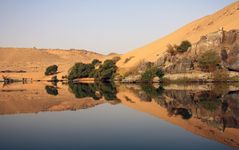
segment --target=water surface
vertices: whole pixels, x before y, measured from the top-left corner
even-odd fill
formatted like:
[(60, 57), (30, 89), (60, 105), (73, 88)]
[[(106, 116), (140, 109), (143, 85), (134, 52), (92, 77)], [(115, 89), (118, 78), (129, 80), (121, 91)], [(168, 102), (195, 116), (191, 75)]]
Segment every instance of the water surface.
[(16, 83), (18, 84), (5, 85), (0, 88), (0, 149), (228, 149), (239, 148), (239, 131), (238, 127), (239, 113), (239, 88), (235, 85), (171, 85), (159, 86), (161, 85), (139, 85), (97, 84), (74, 84), (70, 85), (59, 83), (56, 85), (48, 83), (40, 83), (24, 84)]

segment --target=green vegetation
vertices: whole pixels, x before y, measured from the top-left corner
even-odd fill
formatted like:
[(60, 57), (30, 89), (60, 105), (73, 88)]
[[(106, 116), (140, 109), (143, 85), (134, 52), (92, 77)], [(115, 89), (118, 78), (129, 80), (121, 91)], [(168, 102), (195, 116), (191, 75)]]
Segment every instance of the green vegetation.
[(57, 73), (58, 67), (57, 65), (53, 65), (48, 67), (47, 68), (45, 72), (45, 75), (53, 75)]
[(178, 50), (176, 51), (182, 53), (187, 51), (192, 45), (189, 41), (182, 41), (180, 45), (178, 46), (176, 50)]
[(89, 74), (95, 70), (95, 68), (93, 64), (92, 64), (76, 63), (70, 70), (69, 72), (68, 79), (73, 80), (77, 78), (84, 78), (89, 77)]
[(164, 76), (164, 72), (159, 68), (156, 67), (152, 67), (148, 69), (142, 74), (142, 76), (141, 80), (144, 82), (152, 82), (153, 78), (156, 77), (162, 78)]
[[(86, 78), (91, 77), (89, 78), (94, 78), (99, 81), (108, 81), (113, 80), (115, 74), (117, 69), (116, 62), (112, 60), (105, 60), (103, 64), (100, 64), (101, 62), (95, 59), (96, 60), (93, 60), (91, 64), (77, 63), (70, 69), (68, 77), (69, 80), (73, 80), (79, 78)], [(97, 69), (94, 67), (97, 65), (99, 65), (99, 68)]]
[(101, 64), (99, 68), (95, 70), (91, 73), (91, 77), (95, 77), (94, 78), (100, 81), (110, 81), (114, 79), (114, 75), (115, 75), (117, 68), (117, 67), (114, 61), (112, 60), (105, 60), (103, 64), (102, 65)]
[(99, 59), (94, 59), (91, 64), (95, 65), (100, 64), (101, 64), (101, 61), (97, 60)]
[(179, 46), (177, 45), (173, 45), (173, 46), (170, 44), (167, 45), (167, 50), (166, 51), (172, 56), (176, 55), (178, 53), (183, 53), (187, 51), (188, 51), (189, 48), (193, 46), (192, 45), (189, 41), (182, 41), (180, 45)]
[(199, 67), (203, 70), (201, 71), (207, 71), (211, 72), (216, 70), (216, 68), (220, 63), (220, 58), (217, 53), (213, 50), (209, 50), (207, 51), (200, 56), (198, 60), (199, 63)]

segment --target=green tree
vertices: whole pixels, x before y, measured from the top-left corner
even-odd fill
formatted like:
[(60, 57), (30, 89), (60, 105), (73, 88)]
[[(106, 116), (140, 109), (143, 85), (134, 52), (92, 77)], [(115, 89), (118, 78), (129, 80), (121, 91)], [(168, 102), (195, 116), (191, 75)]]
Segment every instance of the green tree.
[(159, 68), (155, 67), (154, 67), (147, 69), (142, 75), (141, 80), (144, 82), (152, 82), (152, 80), (155, 76), (156, 77), (162, 78), (164, 76), (164, 72)]
[(89, 76), (95, 69), (94, 65), (92, 64), (76, 63), (70, 70), (69, 72), (68, 79), (72, 80), (78, 78), (82, 78), (89, 77)]
[(117, 69), (117, 67), (114, 61), (112, 60), (105, 60), (103, 64), (100, 66), (98, 70), (96, 70), (96, 74), (95, 76), (98, 80), (105, 81), (113, 80), (115, 74)]
[(220, 64), (220, 58), (218, 54), (217, 55), (216, 51), (213, 50), (209, 50), (200, 55), (198, 60), (199, 66), (202, 70), (203, 71), (214, 71), (216, 70), (216, 66)]
[(91, 64), (96, 65), (101, 63), (102, 62), (97, 59), (93, 59), (95, 60), (92, 60)]
[(58, 67), (57, 65), (54, 65), (47, 67), (45, 73), (45, 75), (53, 75), (57, 73)]

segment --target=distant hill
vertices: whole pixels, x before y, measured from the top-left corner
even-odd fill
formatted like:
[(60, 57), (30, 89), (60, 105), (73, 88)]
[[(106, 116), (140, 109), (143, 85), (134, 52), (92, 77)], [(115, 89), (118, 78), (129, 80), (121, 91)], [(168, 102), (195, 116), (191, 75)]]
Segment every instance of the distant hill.
[(59, 77), (62, 75), (66, 75), (69, 69), (74, 63), (78, 62), (82, 62), (86, 63), (90, 62), (94, 59), (98, 59), (100, 60), (104, 59), (105, 55), (100, 54), (93, 52), (85, 50), (79, 50), (73, 49), (69, 50), (55, 49), (47, 49), (25, 48), (0, 48), (0, 71), (8, 70), (15, 71), (20, 71), (18, 70), (26, 71), (26, 73), (15, 73), (8, 74), (10, 77), (23, 78), (42, 79), (46, 79), (45, 75), (44, 77), (44, 72), (47, 66), (52, 65), (54, 64), (59, 65), (59, 73), (60, 71)]

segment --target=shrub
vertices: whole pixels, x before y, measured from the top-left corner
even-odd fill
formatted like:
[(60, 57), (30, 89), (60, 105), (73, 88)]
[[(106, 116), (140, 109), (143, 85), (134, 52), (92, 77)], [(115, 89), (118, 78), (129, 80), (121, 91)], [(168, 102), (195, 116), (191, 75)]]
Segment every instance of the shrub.
[(163, 71), (159, 68), (155, 67), (153, 67), (151, 68), (146, 70), (142, 75), (141, 80), (144, 82), (152, 82), (152, 79), (157, 76), (160, 78), (162, 78), (164, 75)]
[(217, 64), (218, 66), (220, 62), (220, 58), (216, 52), (212, 50), (209, 50), (207, 51), (200, 56), (199, 57), (198, 61), (199, 63), (199, 67), (204, 71), (215, 71), (217, 66)]
[(158, 68), (156, 71), (156, 73), (155, 73), (157, 77), (161, 78), (165, 75), (164, 74), (163, 70), (162, 70)]
[(70, 70), (69, 72), (68, 79), (72, 80), (78, 78), (82, 78), (89, 77), (89, 76), (95, 69), (94, 65), (92, 64), (76, 63)]
[(170, 44), (167, 45), (167, 51), (166, 49), (167, 53), (168, 53), (173, 56), (177, 54), (176, 48)]
[(101, 63), (102, 62), (97, 59), (93, 59), (95, 60), (92, 60), (91, 64), (96, 65)]
[(53, 75), (57, 73), (58, 67), (57, 65), (53, 65), (48, 67), (47, 68), (45, 72), (45, 75)]
[(112, 60), (105, 60), (103, 64), (100, 66), (98, 70), (96, 70), (96, 74), (95, 76), (97, 79), (102, 81), (113, 80), (115, 74), (117, 69), (117, 67), (114, 61)]
[(180, 45), (176, 48), (177, 52), (178, 52), (182, 53), (187, 51), (192, 45), (189, 41), (182, 41)]
[(68, 79), (72, 80), (78, 78), (82, 78), (89, 77), (94, 78), (100, 81), (108, 81), (113, 79), (117, 69), (117, 67), (114, 61), (112, 60), (105, 60), (103, 64), (100, 65), (98, 69), (95, 69), (95, 63), (99, 63), (99, 61), (95, 60), (93, 60), (91, 64), (77, 63), (72, 67), (69, 71)]

